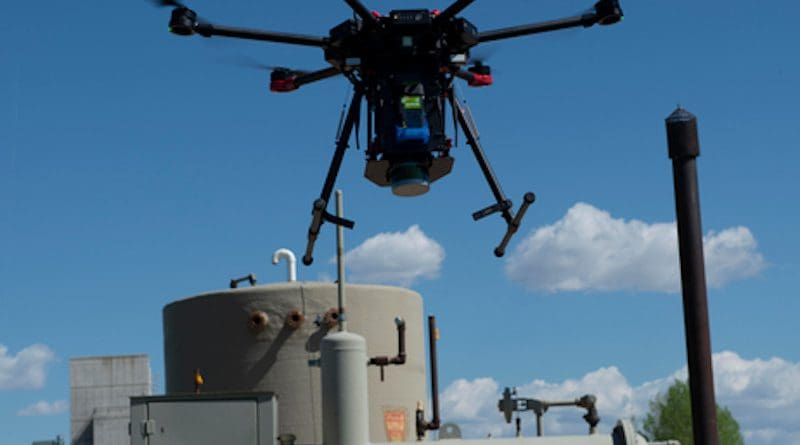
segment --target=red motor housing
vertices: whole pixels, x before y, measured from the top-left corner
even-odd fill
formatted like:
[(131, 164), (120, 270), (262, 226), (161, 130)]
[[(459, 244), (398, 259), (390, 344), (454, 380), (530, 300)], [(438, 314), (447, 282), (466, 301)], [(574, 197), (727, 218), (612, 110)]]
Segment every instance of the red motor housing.
[(270, 75), (270, 91), (275, 92), (290, 92), (296, 90), (298, 87), (295, 82), (297, 76), (290, 70), (282, 68), (279, 68), (272, 71)]

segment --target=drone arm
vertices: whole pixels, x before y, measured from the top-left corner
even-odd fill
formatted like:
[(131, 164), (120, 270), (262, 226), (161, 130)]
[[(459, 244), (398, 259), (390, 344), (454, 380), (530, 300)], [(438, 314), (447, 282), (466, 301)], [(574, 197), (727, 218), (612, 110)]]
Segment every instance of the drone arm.
[(318, 47), (327, 47), (327, 38), (306, 35), (266, 31), (249, 29), (217, 25), (213, 25), (208, 23), (197, 23), (193, 28), (194, 32), (205, 37), (220, 36), (230, 37), (251, 40), (255, 40)]
[(331, 67), (328, 68), (300, 75), (295, 78), (293, 83), (295, 87), (299, 88), (304, 85), (329, 78), (341, 74), (341, 71), (337, 68)]
[(471, 82), (474, 78), (474, 73), (461, 69), (458, 70), (454, 72), (454, 76), (459, 78), (468, 82)]
[(512, 27), (482, 32), (478, 33), (478, 39), (480, 43), (491, 41), (516, 37), (521, 36), (558, 30), (573, 27), (581, 26), (588, 27), (595, 23), (592, 20), (595, 14), (584, 14), (584, 15), (550, 21)]
[(470, 71), (460, 69), (454, 72), (454, 76), (467, 81), (470, 86), (477, 87), (488, 86), (492, 84), (493, 80), (491, 74), (482, 74), (474, 73)]
[(361, 1), (357, 0), (344, 0), (364, 22), (369, 23), (377, 23), (377, 19), (364, 5)]
[(623, 16), (618, 0), (600, 0), (595, 4), (593, 9), (581, 15), (549, 21), (482, 32), (478, 33), (478, 42), (485, 42), (509, 38), (540, 33), (581, 26), (584, 27), (590, 27), (596, 24), (607, 25), (615, 23), (621, 20)]
[(442, 23), (452, 18), (457, 14), (474, 2), (476, 0), (457, 0), (445, 9), (441, 14), (436, 17), (436, 22)]

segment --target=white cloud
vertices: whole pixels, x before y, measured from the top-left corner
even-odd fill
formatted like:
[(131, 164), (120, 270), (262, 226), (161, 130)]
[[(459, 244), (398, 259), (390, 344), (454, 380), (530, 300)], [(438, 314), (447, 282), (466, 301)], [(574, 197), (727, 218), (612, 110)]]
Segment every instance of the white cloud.
[(472, 381), (468, 381), (464, 379), (459, 379), (450, 384), (440, 396), (440, 401), (442, 405), (448, 408), (448, 413), (455, 418), (470, 420), (474, 420), (479, 419), (487, 414), (483, 411), (486, 399), (493, 399), (498, 392), (498, 383), (491, 378), (479, 378)]
[(718, 403), (729, 407), (747, 435), (752, 436), (748, 443), (785, 444), (800, 444), (800, 370), (800, 363), (794, 363), (778, 358), (746, 360), (731, 351), (714, 354), (715, 383), (718, 395)]
[[(442, 263), (445, 257), (445, 252), (441, 245), (424, 234), (416, 224), (404, 232), (381, 233), (366, 240), (358, 246), (345, 254), (345, 259), (349, 273), (348, 281), (368, 283), (393, 284), (403, 286), (408, 286), (420, 279), (432, 279), (438, 276)], [(330, 261), (335, 264), (335, 258)]]
[(60, 414), (66, 412), (68, 408), (68, 403), (64, 400), (58, 400), (53, 402), (41, 401), (32, 404), (18, 411), (16, 415), (23, 416), (30, 416), (53, 415)]
[(21, 350), (15, 355), (10, 355), (7, 347), (0, 343), (0, 390), (5, 389), (37, 389), (44, 386), (46, 379), (45, 367), (51, 362), (55, 360), (55, 354), (46, 345), (36, 344), (27, 347)]
[[(521, 241), (506, 263), (506, 273), (509, 278), (532, 290), (559, 291), (613, 291), (622, 290), (676, 292), (680, 289), (676, 223), (647, 223), (636, 220), (615, 219), (607, 212), (584, 203), (578, 203), (569, 209), (563, 218), (551, 225), (538, 228)], [(709, 232), (704, 238), (707, 283), (711, 286), (720, 287), (731, 281), (757, 275), (765, 266), (765, 260), (757, 250), (756, 240), (747, 227), (734, 227), (718, 232)]]
[[(797, 421), (800, 416), (800, 363), (793, 363), (779, 358), (747, 360), (733, 352), (725, 351), (713, 355), (717, 403), (728, 407), (739, 424), (748, 445), (800, 444), (800, 425)], [(666, 376), (637, 386), (631, 386), (618, 368), (611, 366), (592, 371), (577, 379), (570, 379), (559, 382), (533, 381), (518, 387), (518, 396), (546, 400), (570, 400), (588, 393), (596, 395), (601, 422), (598, 428), (606, 434), (618, 419), (634, 416), (642, 420), (648, 409), (648, 401), (667, 389), (676, 378), (685, 379), (687, 373), (685, 367)], [(493, 378), (480, 378), (472, 381), (461, 379), (450, 384), (441, 394), (442, 410), (445, 421), (453, 421), (460, 425), (465, 437), (484, 437), (488, 434), (509, 436), (513, 434), (513, 425), (506, 425), (496, 405), (502, 393), (499, 384)], [(581, 418), (584, 411), (572, 408), (552, 408), (543, 416), (545, 434), (585, 434), (587, 426)], [(524, 435), (529, 436), (536, 434), (532, 414), (522, 415)]]

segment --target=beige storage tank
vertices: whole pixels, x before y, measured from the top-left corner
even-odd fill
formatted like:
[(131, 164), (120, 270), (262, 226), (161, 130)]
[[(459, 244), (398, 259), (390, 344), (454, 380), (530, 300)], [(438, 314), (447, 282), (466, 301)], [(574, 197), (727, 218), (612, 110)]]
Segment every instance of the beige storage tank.
[[(201, 392), (264, 391), (277, 393), (279, 401), (279, 433), (297, 435), (297, 444), (320, 444), (322, 439), (320, 371), (318, 365), (320, 340), (329, 331), (324, 320), (337, 307), (337, 285), (333, 283), (288, 282), (212, 292), (171, 303), (163, 310), (166, 386), (167, 395), (195, 392), (195, 370), (199, 370), (203, 380)], [(399, 287), (346, 284), (347, 329), (366, 337), (368, 356), (395, 356), (398, 351), (397, 329), (394, 320), (398, 316), (406, 321), (406, 364), (385, 367), (385, 381), (381, 382), (379, 368), (372, 366), (368, 368), (370, 442), (411, 441), (415, 439), (415, 409), (418, 401), (426, 400), (424, 329), (421, 297), (418, 293)]]

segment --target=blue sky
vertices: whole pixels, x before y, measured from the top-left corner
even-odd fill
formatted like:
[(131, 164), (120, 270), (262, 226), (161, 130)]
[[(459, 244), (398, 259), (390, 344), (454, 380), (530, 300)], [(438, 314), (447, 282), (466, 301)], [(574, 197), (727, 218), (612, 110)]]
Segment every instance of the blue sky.
[[(626, 20), (617, 26), (566, 31), (488, 44), (496, 85), (482, 90), (461, 87), (480, 129), (483, 145), (506, 193), (517, 202), (528, 189), (538, 195), (504, 260), (491, 254), (505, 227), (498, 216), (472, 223), (470, 213), (492, 202), (489, 191), (462, 136), (453, 173), (417, 199), (399, 199), (363, 179), (363, 153), (349, 149), (336, 186), (345, 190), (346, 212), (358, 225), (346, 234), (353, 278), (410, 285), (425, 297), (426, 311), (437, 314), (442, 332), (440, 370), (445, 396), (444, 416), (464, 424), (475, 435), (503, 428), (492, 404), (503, 386), (520, 386), (529, 397), (557, 397), (577, 390), (598, 393), (606, 429), (615, 416), (634, 414), (685, 365), (680, 296), (675, 290), (668, 224), (675, 220), (670, 165), (666, 151), (663, 119), (679, 104), (698, 115), (702, 153), (699, 162), (702, 213), (710, 269), (717, 284), (709, 293), (719, 399), (740, 419), (750, 444), (799, 443), (800, 385), (796, 288), (800, 189), (797, 185), (800, 100), (796, 1), (699, 3), (694, 1), (625, 1)], [(158, 383), (163, 370), (160, 308), (175, 299), (226, 286), (229, 278), (255, 272), (262, 283), (283, 280), (284, 270), (268, 264), (273, 251), (281, 246), (302, 252), (312, 201), (317, 197), (330, 160), (337, 119), (349, 87), (342, 79), (327, 80), (284, 96), (268, 93), (268, 73), (230, 65), (241, 54), (269, 63), (311, 69), (324, 66), (320, 50), (219, 39), (179, 38), (166, 32), (168, 13), (143, 2), (3, 2), (0, 9), (0, 289), (0, 445), (24, 443), (68, 433), (68, 359), (74, 356), (149, 353)], [(191, 4), (201, 15), (222, 23), (320, 35), (349, 15), (344, 2), (196, 1)], [(592, 4), (576, 0), (479, 0), (463, 14), (483, 30), (573, 14)], [(334, 229), (327, 224), (317, 244), (317, 262), (298, 273), (303, 280), (333, 277)], [(372, 1), (367, 6), (381, 11), (409, 7), (443, 8), (448, 2)], [(549, 431), (567, 431), (584, 426), (554, 414)], [(399, 252), (388, 262), (375, 261), (375, 243)], [(403, 252), (411, 244), (427, 254), (410, 262)]]

